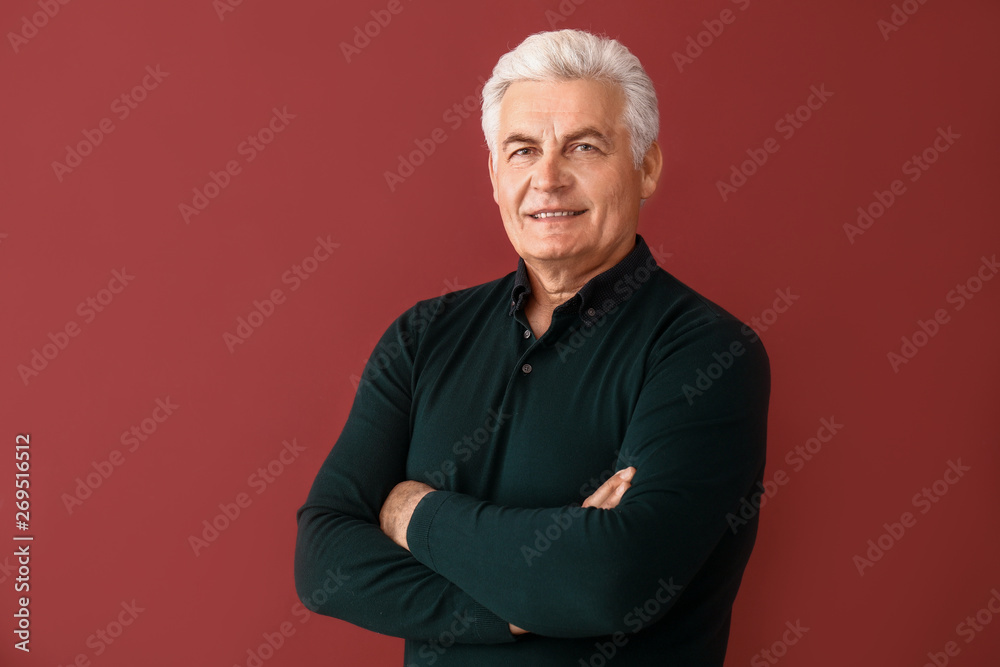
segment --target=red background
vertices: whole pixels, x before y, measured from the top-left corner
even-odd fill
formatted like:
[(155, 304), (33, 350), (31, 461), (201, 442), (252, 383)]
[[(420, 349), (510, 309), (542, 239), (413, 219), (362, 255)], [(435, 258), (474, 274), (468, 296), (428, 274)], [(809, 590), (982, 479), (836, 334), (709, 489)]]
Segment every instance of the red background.
[[(499, 56), (532, 32), (575, 26), (616, 36), (639, 56), (658, 88), (666, 162), (660, 190), (643, 211), (639, 229), (670, 272), (745, 320), (765, 315), (780, 288), (800, 297), (761, 333), (773, 362), (768, 477), (782, 469), (789, 477), (763, 509), (759, 539), (736, 604), (727, 665), (745, 665), (781, 638), (787, 621), (810, 628), (779, 662), (788, 665), (921, 665), (952, 640), (961, 650), (949, 663), (963, 667), (995, 665), (1000, 652), (1000, 621), (985, 626), (967, 643), (955, 626), (983, 608), (1000, 581), (998, 558), (997, 352), (1000, 280), (990, 280), (959, 310), (946, 296), (1000, 250), (996, 208), (999, 7), (988, 0), (904, 2), (914, 13), (886, 39), (877, 24), (894, 14), (892, 2), (651, 2), (516, 0), (502, 3), (408, 2), (349, 63), (341, 49), (387, 2), (247, 1), (220, 16), (210, 0), (164, 3), (70, 2), (34, 32), (22, 22), (41, 10), (37, 2), (13, 0), (0, 11), (3, 218), (0, 224), (3, 330), (1, 532), (14, 536), (14, 436), (30, 432), (32, 459), (31, 654), (13, 650), (14, 543), (0, 551), (1, 664), (66, 666), (82, 653), (96, 665), (238, 665), (286, 621), (294, 630), (266, 665), (402, 665), (402, 642), (325, 617), (297, 615), (292, 573), (296, 510), (344, 421), (365, 359), (388, 323), (416, 300), (501, 277), (516, 266), (491, 195), (478, 112), (456, 125), (448, 110), (477, 92)], [(223, 336), (277, 287), (286, 298), (246, 341), (229, 350)], [(253, 502), (197, 557), (188, 541), (241, 492)], [(724, 202), (716, 185), (771, 136), (781, 147)], [(852, 244), (844, 228), (897, 178), (907, 190)], [(438, 127), (448, 138), (392, 191), (384, 176)], [(145, 611), (98, 657), (86, 641), (132, 600)], [(862, 576), (853, 561), (908, 510), (917, 520)], [(897, 373), (887, 359), (940, 308), (949, 319)], [(932, 145), (940, 126), (960, 136), (915, 183), (902, 171), (905, 161)], [(119, 438), (167, 397), (179, 407), (133, 452)], [(844, 428), (798, 471), (784, 459), (832, 416)], [(187, 223), (179, 210), (231, 159), (241, 170)], [(318, 236), (340, 245), (294, 292), (281, 276), (313, 251)], [(70, 513), (63, 499), (117, 449), (124, 462)], [(958, 460), (970, 469), (923, 515), (911, 500)], [(275, 108), (295, 116), (250, 163), (237, 146), (268, 123)], [(53, 166), (107, 117), (115, 126), (71, 172), (57, 175)], [(812, 85), (833, 93), (789, 139), (774, 124), (806, 102)], [(680, 69), (672, 54), (682, 51), (727, 7), (736, 19)], [(292, 439), (306, 449), (263, 489), (248, 480)], [(111, 104), (143, 81), (148, 66), (168, 74), (122, 119)], [(18, 372), (71, 321), (80, 329), (35, 376)], [(89, 323), (77, 305), (98, 296), (121, 268), (134, 277)]]

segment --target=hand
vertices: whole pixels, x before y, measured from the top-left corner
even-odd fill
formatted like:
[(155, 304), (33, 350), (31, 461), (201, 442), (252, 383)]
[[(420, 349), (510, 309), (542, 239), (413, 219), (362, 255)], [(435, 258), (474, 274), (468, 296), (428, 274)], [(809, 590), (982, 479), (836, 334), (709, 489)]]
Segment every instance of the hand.
[(594, 507), (602, 509), (613, 509), (618, 505), (623, 495), (630, 487), (630, 483), (636, 471), (635, 467), (629, 467), (618, 472), (607, 480), (592, 494), (583, 502), (582, 507)]
[(406, 539), (407, 529), (415, 507), (426, 494), (435, 490), (432, 486), (416, 481), (409, 480), (396, 484), (384, 502), (379, 515), (380, 528), (391, 540), (409, 551)]

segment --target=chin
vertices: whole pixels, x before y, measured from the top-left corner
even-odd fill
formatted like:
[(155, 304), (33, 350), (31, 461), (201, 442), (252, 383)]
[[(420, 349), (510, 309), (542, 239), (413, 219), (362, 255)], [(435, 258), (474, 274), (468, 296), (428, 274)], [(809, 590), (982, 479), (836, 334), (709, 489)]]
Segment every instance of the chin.
[(531, 257), (544, 260), (555, 260), (574, 256), (579, 252), (580, 246), (576, 237), (568, 234), (552, 234), (540, 239), (534, 239), (523, 245), (525, 254)]

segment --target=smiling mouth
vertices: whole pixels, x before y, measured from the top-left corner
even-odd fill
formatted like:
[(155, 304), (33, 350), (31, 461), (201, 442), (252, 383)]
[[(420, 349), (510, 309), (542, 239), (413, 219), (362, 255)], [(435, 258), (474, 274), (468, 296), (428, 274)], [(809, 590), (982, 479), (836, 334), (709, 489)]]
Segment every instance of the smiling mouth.
[(585, 210), (575, 211), (567, 210), (561, 211), (541, 212), (533, 214), (528, 214), (534, 219), (543, 219), (559, 217), (573, 217), (581, 215), (587, 211)]

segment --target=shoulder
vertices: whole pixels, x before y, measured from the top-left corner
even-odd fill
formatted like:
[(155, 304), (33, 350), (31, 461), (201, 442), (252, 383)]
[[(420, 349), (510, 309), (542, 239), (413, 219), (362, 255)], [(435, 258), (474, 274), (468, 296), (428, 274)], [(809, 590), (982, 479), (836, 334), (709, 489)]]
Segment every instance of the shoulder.
[(513, 271), (502, 277), (488, 282), (447, 291), (437, 296), (419, 300), (399, 315), (389, 328), (409, 347), (415, 348), (428, 331), (441, 332), (453, 329), (471, 321), (507, 314), (515, 275)]
[(661, 267), (652, 273), (648, 286), (635, 296), (640, 297), (639, 310), (655, 321), (652, 344), (656, 356), (669, 356), (684, 350), (694, 364), (709, 365), (719, 358), (727, 359), (732, 355), (756, 359), (755, 367), (766, 373), (770, 365), (764, 345), (756, 331), (719, 304), (680, 280)]

